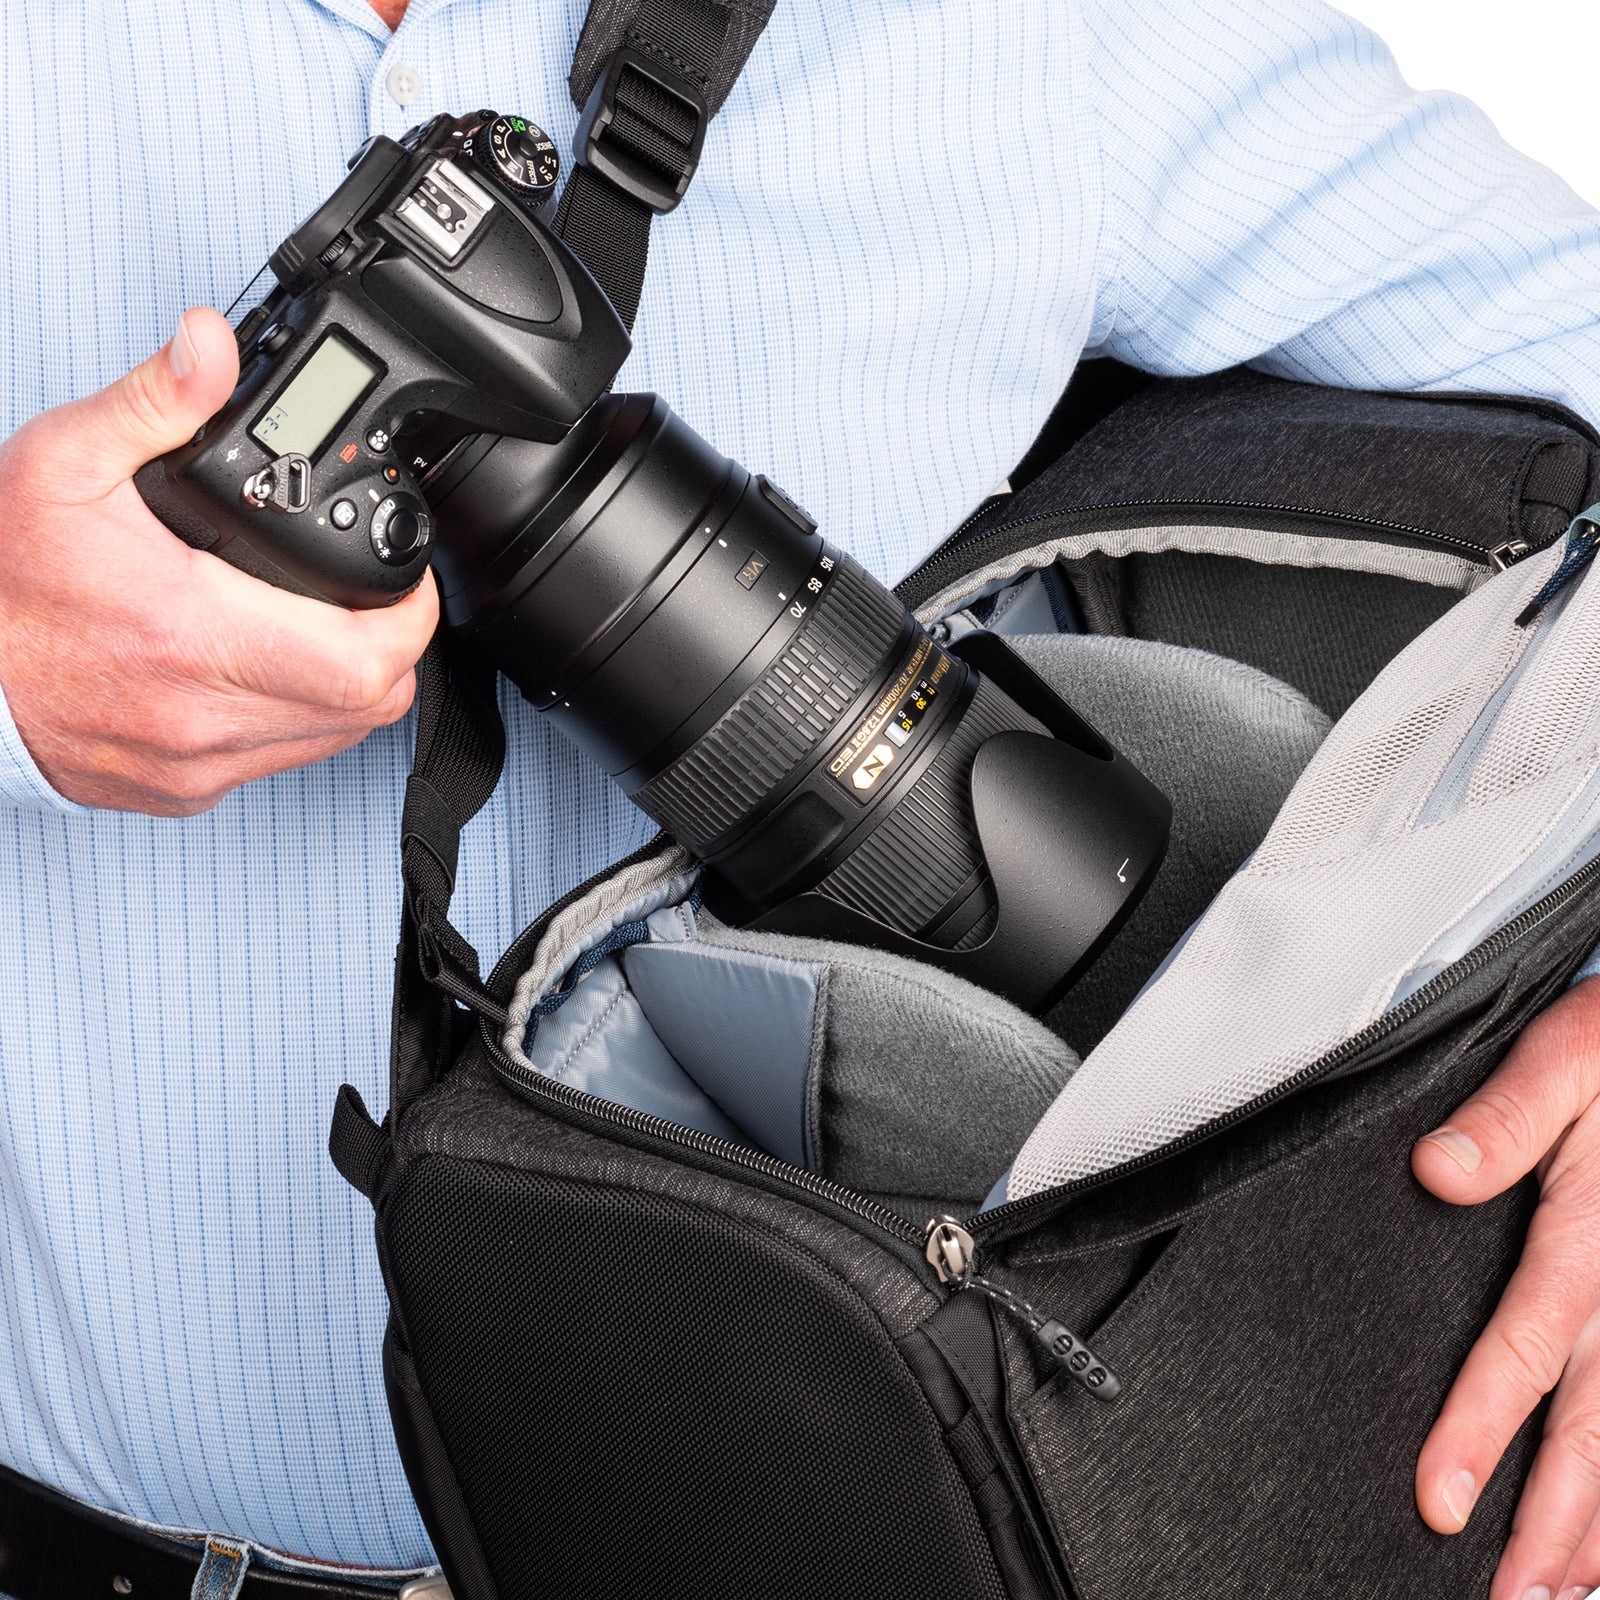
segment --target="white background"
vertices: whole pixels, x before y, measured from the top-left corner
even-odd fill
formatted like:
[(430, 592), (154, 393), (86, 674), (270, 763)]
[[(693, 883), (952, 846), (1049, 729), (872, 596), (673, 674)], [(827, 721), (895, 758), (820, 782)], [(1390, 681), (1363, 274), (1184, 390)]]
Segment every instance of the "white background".
[(1600, 0), (1339, 0), (1340, 9), (1373, 27), (1391, 47), (1408, 82), (1418, 89), (1449, 89), (1464, 93), (1486, 111), (1509, 142), (1556, 171), (1591, 204), (1600, 203)]

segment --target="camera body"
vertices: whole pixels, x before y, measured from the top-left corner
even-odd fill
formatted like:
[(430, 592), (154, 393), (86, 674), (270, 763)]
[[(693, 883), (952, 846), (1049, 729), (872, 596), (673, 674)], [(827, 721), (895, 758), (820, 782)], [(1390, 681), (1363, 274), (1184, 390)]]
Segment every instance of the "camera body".
[(279, 286), (238, 327), (242, 376), (234, 394), (187, 445), (149, 465), (135, 480), (147, 503), (180, 537), (278, 585), (356, 608), (390, 603), (416, 587), (433, 554), (434, 520), (417, 481), (421, 463), (400, 450), (407, 425), (426, 418), (431, 438), (478, 431), (558, 441), (608, 386), (630, 349), (627, 333), (601, 290), (541, 220), (557, 170), (553, 145), (530, 124), (485, 111), (465, 118), (436, 118), (400, 143), (377, 136), (355, 153), (345, 182), (274, 253), (269, 264)]
[(391, 604), (435, 568), (445, 621), (462, 644), (484, 655), (705, 865), (706, 903), (726, 920), (865, 943), (935, 963), (1036, 1009), (1047, 1005), (1089, 964), (1137, 903), (1163, 858), (1171, 812), (1164, 797), (992, 634), (940, 643), (778, 487), (718, 453), (655, 396), (607, 393), (630, 347), (626, 330), (592, 276), (544, 221), (559, 165), (549, 139), (522, 119), (483, 111), (363, 145), (342, 184), (271, 256), (275, 288), (237, 327), (242, 372), (235, 394), (187, 443), (135, 475), (146, 502), (180, 537), (271, 583), (351, 607)]

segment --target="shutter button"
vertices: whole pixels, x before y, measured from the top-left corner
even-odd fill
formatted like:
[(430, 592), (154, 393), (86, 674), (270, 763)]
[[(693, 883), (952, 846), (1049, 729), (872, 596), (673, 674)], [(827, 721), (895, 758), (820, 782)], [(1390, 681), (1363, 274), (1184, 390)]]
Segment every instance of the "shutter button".
[(386, 77), (386, 86), (389, 94), (396, 104), (403, 107), (410, 105), (418, 99), (421, 91), (420, 76), (415, 68), (406, 63), (397, 63), (389, 71)]

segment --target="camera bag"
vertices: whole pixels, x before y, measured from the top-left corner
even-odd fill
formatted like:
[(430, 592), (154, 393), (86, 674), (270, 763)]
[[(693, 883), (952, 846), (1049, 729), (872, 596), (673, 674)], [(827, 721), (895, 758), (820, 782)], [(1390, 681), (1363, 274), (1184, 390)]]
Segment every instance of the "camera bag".
[(1412, 1503), (1416, 1452), (1518, 1258), (1535, 1186), (1468, 1210), (1436, 1202), (1410, 1176), (1408, 1150), (1482, 1081), (1599, 939), (1600, 590), (1584, 580), (1600, 444), (1580, 420), (1539, 402), (1322, 390), (1244, 371), (1154, 383), (1092, 363), (1100, 400), (1069, 394), (1065, 449), (946, 544), (899, 591), (933, 628), (996, 630), (1175, 798), (1174, 843), (1156, 887), (1103, 958), (1044, 1021), (932, 968), (863, 949), (718, 925), (698, 907), (696, 864), (664, 836), (551, 906), (486, 976), (448, 918), (460, 830), (495, 788), (505, 744), (491, 676), (438, 643), (423, 662), (416, 755), (402, 826), (406, 893), (397, 963), (390, 1105), (380, 1126), (347, 1086), (330, 1141), (338, 1167), (372, 1201), (391, 1314), (383, 1361), (401, 1456), (456, 1600), (618, 1596), (1162, 1600), (1246, 1593), (1465, 1600), (1486, 1595), (1540, 1427), (1529, 1420), (1458, 1537), (1430, 1533)]

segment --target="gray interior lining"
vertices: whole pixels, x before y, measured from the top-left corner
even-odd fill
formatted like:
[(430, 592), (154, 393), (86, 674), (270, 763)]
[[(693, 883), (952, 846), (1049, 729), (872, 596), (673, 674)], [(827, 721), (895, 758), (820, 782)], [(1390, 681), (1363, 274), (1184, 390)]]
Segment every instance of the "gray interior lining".
[(580, 956), (601, 942), (615, 927), (689, 897), (700, 871), (688, 852), (675, 845), (664, 853), (616, 872), (557, 916), (541, 940), (529, 968), (518, 980), (510, 1006), (502, 1045), (516, 1059), (521, 1059), (522, 1043), (533, 1008)]
[(1468, 594), (1493, 575), (1480, 562), (1446, 552), (1320, 535), (1218, 526), (1182, 524), (1073, 534), (1041, 543), (974, 569), (919, 607), (916, 615), (925, 625), (959, 609), (1008, 579), (1059, 560), (1078, 560), (1095, 553), (1111, 556), (1177, 551), (1229, 556), (1266, 564), (1307, 569), (1330, 568), (1382, 574)]

